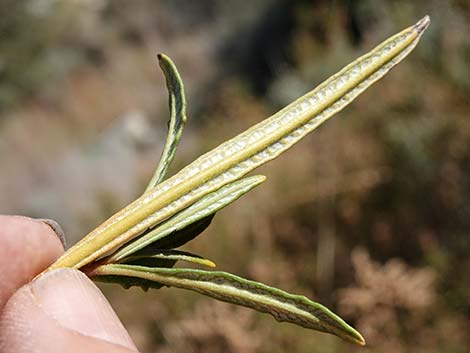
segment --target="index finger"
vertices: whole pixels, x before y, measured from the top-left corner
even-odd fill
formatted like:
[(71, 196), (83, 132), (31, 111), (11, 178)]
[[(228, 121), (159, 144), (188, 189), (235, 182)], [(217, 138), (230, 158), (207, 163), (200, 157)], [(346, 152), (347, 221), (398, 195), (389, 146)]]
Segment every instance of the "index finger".
[(23, 285), (27, 283), (48, 266), (64, 252), (61, 242), (51, 227), (44, 222), (21, 216), (6, 216), (0, 215), (0, 311), (6, 302), (15, 291)]

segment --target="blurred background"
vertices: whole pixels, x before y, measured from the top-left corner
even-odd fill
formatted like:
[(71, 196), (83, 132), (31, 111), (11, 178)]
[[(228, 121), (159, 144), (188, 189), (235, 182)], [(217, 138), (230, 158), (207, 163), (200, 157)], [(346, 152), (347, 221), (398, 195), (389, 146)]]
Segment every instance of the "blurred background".
[(189, 121), (171, 172), (175, 172), (206, 151), (266, 117), (310, 89), (379, 42), (429, 14), (433, 22), (413, 54), (354, 103), (284, 155), (256, 171), (269, 177), (265, 184), (217, 214), (208, 230), (183, 248), (214, 260), (220, 269), (305, 295), (330, 307), (363, 333), (369, 347), (357, 348), (335, 337), (280, 323), (269, 316), (212, 300), (195, 293), (166, 288), (145, 293), (139, 289), (126, 290), (110, 284), (102, 287), (142, 352), (229, 352), (238, 353), (267, 352), (470, 352), (470, 4), (468, 0), (361, 1), (347, 0), (288, 1), (274, 0), (141, 1), (107, 0), (0, 0), (0, 212), (56, 219), (66, 231), (69, 245), (142, 193), (156, 165), (165, 138), (168, 113), (165, 84), (155, 57), (161, 51), (174, 58), (187, 88)]

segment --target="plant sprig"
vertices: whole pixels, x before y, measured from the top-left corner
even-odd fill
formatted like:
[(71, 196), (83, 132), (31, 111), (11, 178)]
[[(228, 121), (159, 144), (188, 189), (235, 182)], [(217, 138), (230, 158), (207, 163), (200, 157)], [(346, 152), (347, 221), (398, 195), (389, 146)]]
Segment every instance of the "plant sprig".
[(118, 283), (126, 287), (137, 285), (145, 289), (169, 286), (192, 290), (220, 300), (249, 307), (272, 315), (279, 321), (287, 321), (304, 327), (334, 334), (364, 346), (365, 341), (361, 334), (325, 307), (302, 296), (293, 295), (272, 287), (219, 271), (205, 271), (186, 268), (173, 268), (177, 261), (190, 262), (211, 267), (216, 266), (213, 262), (197, 255), (175, 250), (201, 233), (210, 223), (215, 213), (263, 182), (264, 176), (243, 177), (248, 173), (259, 166), (277, 157), (350, 103), (370, 86), (387, 73), (413, 50), (430, 21), (427, 16), (414, 25), (391, 37), (341, 70), (314, 89), (275, 114), (200, 157), (170, 178), (165, 180), (168, 168), (174, 157), (186, 120), (186, 102), (183, 83), (177, 70), (170, 58), (162, 54), (158, 56), (160, 66), (165, 76), (169, 93), (169, 103), (170, 115), (168, 136), (156, 171), (143, 195), (99, 226), (71, 248), (47, 270), (65, 267), (80, 269), (96, 280)]

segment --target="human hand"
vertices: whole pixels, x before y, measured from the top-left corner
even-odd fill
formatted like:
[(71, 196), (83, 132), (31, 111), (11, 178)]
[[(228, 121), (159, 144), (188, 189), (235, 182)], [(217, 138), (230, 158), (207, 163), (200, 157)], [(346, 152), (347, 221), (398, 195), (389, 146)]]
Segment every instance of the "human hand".
[(107, 352), (129, 353), (138, 351), (133, 342), (108, 302), (96, 286), (80, 271), (69, 269), (61, 269), (49, 272), (33, 280), (33, 278), (47, 267), (62, 254), (63, 248), (59, 239), (52, 229), (46, 223), (29, 218), (17, 216), (0, 216), (0, 353), (53, 353), (58, 352), (76, 353), (80, 352), (95, 353)]

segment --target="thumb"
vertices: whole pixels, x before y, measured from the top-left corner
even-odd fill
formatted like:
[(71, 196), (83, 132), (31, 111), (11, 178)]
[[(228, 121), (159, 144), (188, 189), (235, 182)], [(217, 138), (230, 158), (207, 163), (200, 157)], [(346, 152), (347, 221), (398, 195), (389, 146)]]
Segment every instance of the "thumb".
[(137, 350), (130, 337), (119, 320), (108, 302), (100, 291), (85, 275), (78, 271), (69, 269), (60, 269), (46, 273), (31, 283), (21, 288), (11, 297), (0, 315), (0, 352), (6, 353), (13, 352), (17, 353), (36, 352), (40, 353), (71, 352), (88, 352), (92, 353), (111, 352), (129, 353)]

